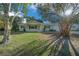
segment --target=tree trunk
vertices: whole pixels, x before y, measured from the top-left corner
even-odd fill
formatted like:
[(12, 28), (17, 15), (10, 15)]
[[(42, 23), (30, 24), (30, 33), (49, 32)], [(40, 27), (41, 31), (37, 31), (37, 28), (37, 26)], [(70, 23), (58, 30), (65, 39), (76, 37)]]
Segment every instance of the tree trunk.
[(65, 24), (61, 24), (60, 27), (60, 36), (67, 37), (71, 36), (70, 35), (70, 24), (64, 23)]
[(70, 36), (70, 31), (68, 29), (64, 29), (66, 30), (62, 30), (60, 33), (62, 37), (63, 36), (66, 37), (67, 35), (67, 37)]
[(9, 20), (7, 14), (5, 14), (4, 25), (4, 33), (2, 41), (3, 44), (7, 44), (9, 40)]

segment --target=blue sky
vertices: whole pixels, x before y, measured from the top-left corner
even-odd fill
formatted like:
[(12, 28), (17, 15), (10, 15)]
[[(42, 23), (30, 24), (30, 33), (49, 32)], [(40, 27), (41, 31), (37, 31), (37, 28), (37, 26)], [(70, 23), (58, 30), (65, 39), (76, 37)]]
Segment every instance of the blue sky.
[[(36, 19), (41, 19), (41, 16), (39, 14), (35, 5), (28, 5), (27, 9), (27, 13), (26, 16), (34, 17)], [(18, 9), (19, 13), (20, 11), (19, 16), (23, 16), (23, 13), (21, 12), (23, 8), (23, 3), (22, 5), (18, 7)]]
[[(27, 13), (26, 16), (33, 17), (38, 20), (41, 20), (42, 19), (37, 10), (36, 6), (34, 5), (28, 5), (27, 9)], [(21, 12), (23, 8), (23, 4), (22, 6), (19, 6), (18, 11), (20, 12), (19, 15), (21, 18), (23, 15), (23, 13)], [(45, 24), (49, 22), (48, 21), (44, 21)]]
[(34, 19), (41, 19), (41, 17), (38, 12), (36, 6), (32, 5), (30, 5), (32, 6), (28, 5), (28, 9), (27, 16), (31, 16), (36, 18)]
[[(36, 7), (36, 5), (31, 5), (29, 3), (27, 8), (26, 6), (27, 10), (26, 16), (33, 17), (37, 20), (42, 20), (41, 15), (39, 15), (39, 13)], [(23, 8), (23, 3), (20, 7), (19, 5), (18, 11), (20, 12), (19, 15), (20, 17), (23, 16), (23, 13), (21, 12)], [(53, 20), (53, 22), (57, 22), (55, 21), (59, 20), (59, 16), (58, 18), (57, 15), (51, 15), (50, 13), (50, 17), (56, 20)], [(68, 16), (72, 13), (72, 9), (69, 9), (65, 12), (66, 16)], [(47, 24), (48, 22), (48, 20), (45, 20), (43, 23)], [(63, 14), (62, 13), (62, 15), (63, 15)]]
[[(27, 16), (31, 16), (38, 20), (42, 20), (41, 16), (39, 14), (35, 5), (30, 6), (29, 4), (28, 7), (28, 11)], [(42, 22), (45, 24), (47, 24), (49, 22), (46, 20)]]

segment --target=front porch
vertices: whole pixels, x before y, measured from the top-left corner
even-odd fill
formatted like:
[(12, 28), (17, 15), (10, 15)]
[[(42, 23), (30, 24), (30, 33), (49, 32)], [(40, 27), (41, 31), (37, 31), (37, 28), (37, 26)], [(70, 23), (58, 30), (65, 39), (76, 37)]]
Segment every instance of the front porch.
[(24, 25), (20, 25), (19, 27), (19, 31), (32, 32), (42, 32), (44, 28), (44, 25), (42, 24), (26, 24)]

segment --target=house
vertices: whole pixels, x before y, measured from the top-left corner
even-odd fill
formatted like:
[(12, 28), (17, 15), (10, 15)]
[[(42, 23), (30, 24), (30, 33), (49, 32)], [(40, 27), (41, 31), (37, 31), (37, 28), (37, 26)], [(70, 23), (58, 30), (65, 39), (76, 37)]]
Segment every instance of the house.
[(52, 23), (54, 24), (51, 23), (45, 24), (42, 22), (41, 22), (34, 20), (25, 20), (27, 21), (23, 21), (23, 22), (19, 24), (19, 31), (34, 32), (44, 32), (55, 31), (59, 31), (58, 24), (59, 23)]
[(74, 30), (79, 31), (79, 24), (73, 24), (71, 28), (71, 30)]
[(44, 24), (41, 22), (39, 22), (35, 20), (29, 20), (24, 23), (23, 22), (19, 24), (19, 31), (23, 31), (30, 32), (42, 32), (44, 28)]
[[(44, 32), (55, 31), (59, 31), (58, 23), (57, 22), (53, 23), (49, 22), (48, 24), (44, 24), (43, 22), (40, 22), (36, 20), (31, 19), (33, 20), (28, 20), (24, 19), (22, 23), (19, 24), (19, 31), (32, 32)], [(79, 24), (73, 24), (71, 28), (71, 30), (79, 30)]]

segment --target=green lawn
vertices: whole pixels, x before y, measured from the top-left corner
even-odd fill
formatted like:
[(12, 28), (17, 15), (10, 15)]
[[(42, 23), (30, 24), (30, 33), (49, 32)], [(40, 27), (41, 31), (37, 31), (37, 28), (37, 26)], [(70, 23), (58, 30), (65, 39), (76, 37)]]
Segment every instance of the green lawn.
[[(69, 49), (71, 48), (69, 46), (67, 50), (69, 51), (67, 52), (66, 49), (68, 47), (63, 48), (62, 46), (62, 42), (59, 42), (62, 40), (58, 41), (57, 42), (56, 44), (54, 40), (55, 40), (52, 36), (51, 38), (51, 34), (41, 33), (15, 33), (17, 34), (12, 34), (10, 37), (9, 43), (5, 46), (4, 46), (0, 44), (0, 55), (4, 56), (8, 56), (6, 55), (11, 56), (9, 55), (14, 56), (18, 56), (16, 55), (25, 56), (44, 56), (53, 55), (57, 53), (57, 50), (58, 52), (60, 48), (60, 54), (61, 52), (60, 56), (62, 54), (69, 55), (71, 54), (68, 54), (68, 52), (71, 50), (71, 51), (74, 49)], [(75, 39), (76, 41), (74, 41), (74, 39), (73, 39), (72, 39), (72, 43), (73, 42), (75, 47), (79, 46), (77, 45), (79, 44), (75, 45), (75, 42), (78, 43), (79, 43), (79, 40), (77, 40), (76, 39), (79, 39), (79, 36), (78, 38), (73, 36), (72, 38), (74, 38), (75, 38)], [(2, 37), (1, 35), (0, 38), (0, 42), (2, 38)], [(65, 43), (67, 41), (66, 39)], [(53, 40), (48, 40), (51, 39)], [(72, 53), (74, 52), (70, 52)]]
[[(43, 48), (40, 48), (42, 46), (47, 43), (47, 40), (45, 38), (42, 37), (42, 39), (40, 35), (41, 35), (41, 33), (21, 33), (21, 34), (15, 34), (15, 35), (12, 35), (10, 36), (10, 40), (9, 43), (5, 46), (0, 45), (0, 55), (42, 55), (42, 52), (44, 51), (45, 48), (44, 49)], [(45, 53), (45, 55), (48, 55), (46, 54), (47, 52)], [(0, 38), (2, 39), (0, 35)], [(39, 36), (40, 36), (40, 37)]]

